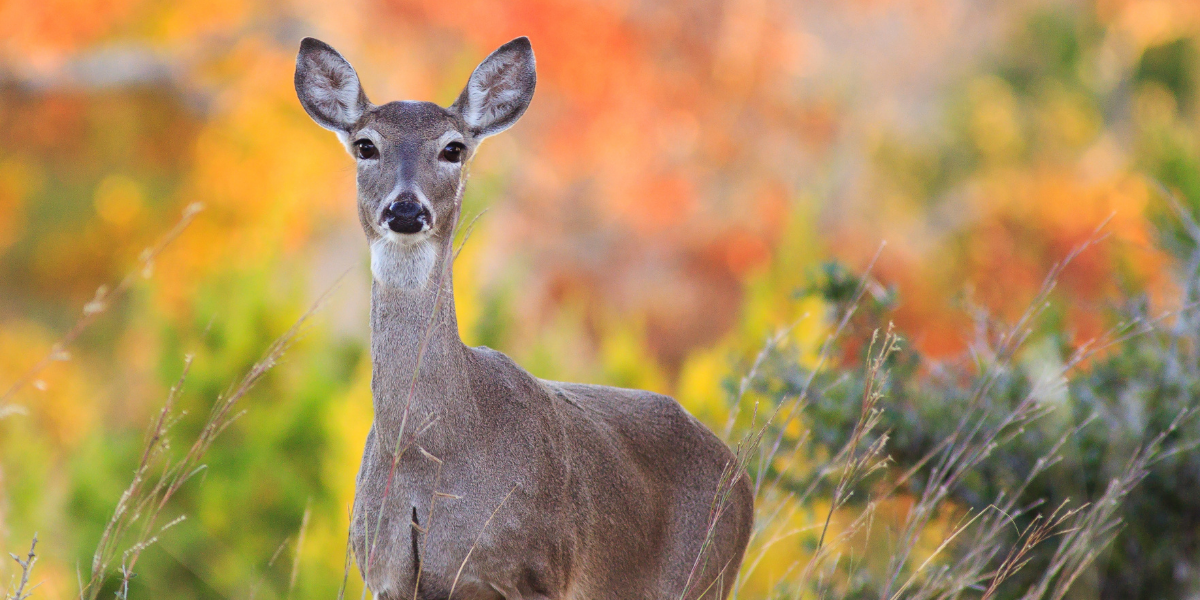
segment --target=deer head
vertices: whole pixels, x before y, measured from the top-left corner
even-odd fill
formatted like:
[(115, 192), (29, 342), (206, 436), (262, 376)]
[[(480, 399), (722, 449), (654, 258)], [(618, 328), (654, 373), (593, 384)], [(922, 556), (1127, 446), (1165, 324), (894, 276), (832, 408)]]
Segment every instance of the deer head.
[(483, 139), (507, 129), (524, 113), (532, 98), (536, 82), (534, 55), (528, 38), (520, 37), (501, 46), (475, 69), (457, 100), (446, 109), (432, 102), (399, 101), (376, 106), (369, 101), (352, 66), (330, 46), (314, 38), (303, 39), (297, 60), (295, 87), (303, 108), (319, 125), (336, 133), (357, 163), (357, 197), (359, 218), (371, 248), (371, 269), (376, 282), (390, 288), (419, 289), (427, 285), (441, 249), (448, 247), (458, 217), (467, 164)]

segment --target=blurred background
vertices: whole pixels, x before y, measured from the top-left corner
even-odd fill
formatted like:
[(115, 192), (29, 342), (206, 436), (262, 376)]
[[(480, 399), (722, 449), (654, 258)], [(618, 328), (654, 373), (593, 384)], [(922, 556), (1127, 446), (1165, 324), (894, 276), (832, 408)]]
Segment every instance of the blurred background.
[[(98, 288), (140, 269), (133, 286), (61, 357), (8, 400), (21, 408), (0, 418), (0, 547), (18, 553), (39, 532), (38, 598), (69, 598), (137, 461), (146, 428), (190, 354), (195, 356), (173, 437), (180, 451), (194, 438), (210, 405), (347, 269), (350, 273), (286, 357), (239, 406), (246, 411), (210, 450), (207, 470), (171, 501), (167, 519), (186, 514), (142, 559), (132, 595), (164, 598), (333, 597), (342, 583), (349, 501), (371, 413), (367, 352), (368, 258), (354, 207), (354, 164), (333, 135), (310, 122), (295, 98), (292, 79), (298, 41), (309, 34), (330, 43), (352, 62), (373, 102), (416, 98), (450, 104), (479, 60), (504, 41), (527, 34), (538, 57), (536, 98), (520, 124), (484, 145), (472, 167), (464, 212), (482, 215), (456, 266), (456, 298), (464, 341), (498, 348), (540, 377), (645, 388), (671, 394), (718, 432), (726, 426), (731, 387), (770, 334), (791, 324), (801, 361), (811, 361), (831, 325), (828, 295), (805, 293), (824, 277), (864, 270), (878, 251), (867, 295), (886, 305), (908, 348), (933, 361), (961, 356), (975, 335), (980, 312), (1011, 320), (1025, 310), (1051, 267), (1104, 223), (1108, 237), (1064, 271), (1051, 320), (1057, 344), (1068, 349), (1108, 327), (1111, 308), (1134, 294), (1150, 306), (1167, 306), (1178, 284), (1161, 217), (1169, 213), (1155, 182), (1176, 190), (1191, 209), (1200, 206), (1200, 5), (1193, 0), (659, 0), (530, 0), (434, 2), (399, 0), (6, 0), (0, 3), (0, 392), (21, 378), (78, 319)], [(205, 207), (183, 234), (143, 269), (137, 259), (197, 201)], [(772, 582), (787, 560), (768, 563), (753, 575)], [(1167, 564), (1165, 580), (1192, 581), (1195, 573)], [(767, 583), (742, 594), (766, 598)], [(350, 594), (362, 588), (352, 569)]]

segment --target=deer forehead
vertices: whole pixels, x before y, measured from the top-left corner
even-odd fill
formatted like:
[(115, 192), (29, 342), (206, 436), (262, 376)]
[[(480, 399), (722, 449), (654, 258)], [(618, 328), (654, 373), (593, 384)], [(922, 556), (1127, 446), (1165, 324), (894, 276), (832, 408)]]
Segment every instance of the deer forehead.
[(445, 138), (461, 138), (465, 125), (457, 116), (438, 105), (430, 102), (408, 101), (397, 101), (376, 107), (366, 112), (361, 120), (360, 130), (371, 130), (386, 140), (441, 141)]

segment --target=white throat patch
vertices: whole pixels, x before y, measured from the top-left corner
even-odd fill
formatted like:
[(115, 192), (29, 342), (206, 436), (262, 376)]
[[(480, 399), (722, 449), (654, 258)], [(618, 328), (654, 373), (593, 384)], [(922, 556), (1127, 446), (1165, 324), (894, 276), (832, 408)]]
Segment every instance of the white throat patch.
[(371, 257), (371, 272), (376, 281), (390, 288), (413, 290), (425, 287), (428, 283), (437, 258), (436, 244), (429, 240), (424, 240), (415, 244), (407, 245), (390, 242), (382, 237), (373, 241), (370, 247)]

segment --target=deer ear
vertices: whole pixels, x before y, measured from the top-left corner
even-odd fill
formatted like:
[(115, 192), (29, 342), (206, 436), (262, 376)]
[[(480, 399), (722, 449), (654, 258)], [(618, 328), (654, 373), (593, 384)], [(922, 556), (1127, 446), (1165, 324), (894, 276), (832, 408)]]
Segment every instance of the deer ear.
[(359, 119), (369, 104), (353, 68), (338, 52), (320, 40), (309, 37), (302, 40), (297, 60), (294, 82), (298, 97), (306, 112), (321, 126), (336, 132), (348, 132)]
[(536, 83), (535, 57), (528, 37), (519, 37), (503, 45), (486, 58), (473, 72), (465, 88), (451, 107), (463, 118), (474, 137), (482, 138), (501, 132), (514, 124), (525, 111), (531, 101)]

